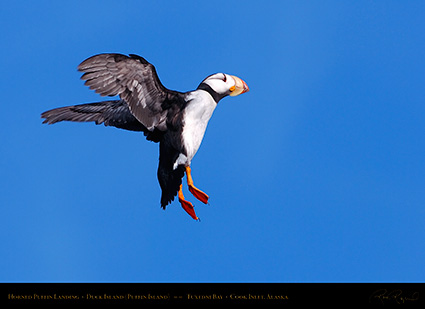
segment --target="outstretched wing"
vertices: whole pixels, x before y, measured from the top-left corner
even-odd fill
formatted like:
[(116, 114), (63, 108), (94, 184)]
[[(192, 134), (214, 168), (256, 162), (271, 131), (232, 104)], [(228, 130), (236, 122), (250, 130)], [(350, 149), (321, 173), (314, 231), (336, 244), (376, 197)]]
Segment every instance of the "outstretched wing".
[(62, 121), (85, 122), (94, 122), (98, 125), (102, 123), (106, 126), (112, 126), (123, 129), (133, 131), (143, 131), (148, 140), (158, 142), (162, 136), (164, 132), (158, 130), (150, 131), (133, 116), (125, 102), (121, 100), (116, 100), (112, 101), (107, 101), (69, 106), (52, 109), (41, 114), (41, 117), (45, 119), (43, 123), (53, 124)]
[(174, 91), (169, 90), (163, 86), (159, 79), (154, 66), (140, 56), (130, 54), (130, 56), (119, 54), (100, 54), (91, 57), (82, 62), (78, 67), (78, 70), (84, 73), (81, 78), (86, 81), (85, 84), (98, 93), (103, 96), (114, 96), (119, 95), (121, 99), (125, 101), (134, 117), (142, 123), (150, 132), (156, 128), (162, 131), (166, 130), (167, 107), (169, 106), (169, 102), (175, 101), (179, 93)]

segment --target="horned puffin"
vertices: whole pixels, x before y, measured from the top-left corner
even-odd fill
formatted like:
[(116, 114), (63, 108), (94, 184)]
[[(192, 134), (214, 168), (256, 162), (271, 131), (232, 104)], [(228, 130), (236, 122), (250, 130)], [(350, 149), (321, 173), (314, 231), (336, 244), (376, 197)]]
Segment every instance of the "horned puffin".
[(102, 96), (119, 96), (119, 100), (113, 100), (56, 108), (42, 113), (43, 123), (52, 124), (62, 121), (85, 122), (94, 122), (98, 125), (102, 123), (106, 126), (112, 126), (126, 130), (143, 132), (147, 140), (159, 143), (159, 163), (157, 173), (159, 184), (162, 192), (160, 202), (163, 209), (174, 200), (176, 194), (182, 207), (193, 219), (198, 220), (193, 204), (185, 199), (182, 189), (182, 179), (186, 173), (188, 189), (196, 198), (207, 205), (209, 197), (207, 194), (195, 187), (191, 173), (191, 162), (199, 148), (209, 121), (219, 101), (227, 96), (236, 96), (249, 91), (247, 84), (238, 77), (223, 73), (212, 74), (204, 79), (194, 91), (180, 92), (165, 88), (159, 79), (155, 67), (144, 58), (134, 54), (125, 55), (114, 53), (105, 53), (92, 56), (84, 61), (78, 66), (78, 70), (84, 73), (81, 78), (89, 88)]

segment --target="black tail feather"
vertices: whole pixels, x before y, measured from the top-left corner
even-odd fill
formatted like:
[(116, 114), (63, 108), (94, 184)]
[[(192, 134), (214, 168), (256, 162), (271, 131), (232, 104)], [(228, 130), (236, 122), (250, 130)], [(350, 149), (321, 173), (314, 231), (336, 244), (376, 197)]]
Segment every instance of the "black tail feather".
[(184, 177), (185, 169), (184, 165), (180, 165), (175, 169), (173, 169), (173, 165), (180, 153), (173, 147), (169, 143), (165, 137), (160, 143), (160, 156), (159, 160), (158, 173), (157, 173), (160, 186), (162, 190), (161, 201), (161, 207), (165, 209), (166, 206), (173, 201), (178, 192), (179, 188), (182, 183), (182, 178)]

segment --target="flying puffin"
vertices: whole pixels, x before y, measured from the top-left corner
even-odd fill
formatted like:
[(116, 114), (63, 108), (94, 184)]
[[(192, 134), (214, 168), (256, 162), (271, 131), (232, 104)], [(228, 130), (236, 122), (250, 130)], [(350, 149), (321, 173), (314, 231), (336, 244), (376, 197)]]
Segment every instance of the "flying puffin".
[(178, 195), (178, 199), (182, 207), (193, 219), (198, 220), (191, 202), (185, 200), (182, 190), (182, 179), (186, 173), (189, 191), (200, 201), (207, 204), (209, 196), (194, 186), (190, 166), (193, 158), (199, 148), (209, 121), (219, 101), (228, 95), (235, 96), (249, 91), (247, 84), (238, 77), (222, 73), (216, 73), (205, 78), (200, 84), (196, 90), (183, 93), (165, 88), (159, 79), (155, 67), (141, 56), (132, 54), (128, 56), (114, 53), (106, 53), (93, 56), (85, 60), (78, 66), (78, 70), (84, 73), (81, 78), (89, 88), (94, 90), (102, 96), (119, 96), (121, 100), (114, 100), (56, 108), (42, 113), (43, 123), (53, 124), (61, 121), (90, 122), (94, 121), (97, 125), (102, 123), (106, 126), (114, 126), (121, 129), (143, 132), (147, 140), (159, 143), (159, 163), (157, 175), (162, 192), (160, 204), (163, 209)]

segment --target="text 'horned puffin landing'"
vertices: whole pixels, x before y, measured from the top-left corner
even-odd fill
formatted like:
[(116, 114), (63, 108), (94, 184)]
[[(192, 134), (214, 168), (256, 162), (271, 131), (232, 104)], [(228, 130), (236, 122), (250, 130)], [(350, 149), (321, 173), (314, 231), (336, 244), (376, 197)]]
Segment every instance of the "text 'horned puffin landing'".
[(247, 84), (238, 77), (222, 73), (217, 73), (209, 76), (202, 81), (196, 90), (183, 93), (170, 90), (164, 87), (159, 79), (154, 66), (143, 58), (132, 54), (128, 56), (120, 54), (98, 54), (87, 59), (78, 66), (78, 70), (85, 73), (81, 77), (89, 88), (94, 90), (102, 96), (119, 96), (121, 100), (114, 100), (56, 108), (42, 113), (43, 123), (51, 124), (62, 121), (91, 122), (133, 131), (142, 131), (148, 141), (159, 142), (159, 164), (157, 174), (162, 193), (161, 198), (161, 205), (164, 209), (177, 195), (182, 207), (192, 218), (197, 219), (192, 203), (184, 199), (182, 189), (182, 179), (186, 173), (189, 191), (199, 200), (206, 204), (208, 200), (208, 195), (194, 186), (190, 166), (193, 158), (200, 146), (208, 123), (217, 104), (221, 99), (229, 95), (234, 96), (250, 91)]

